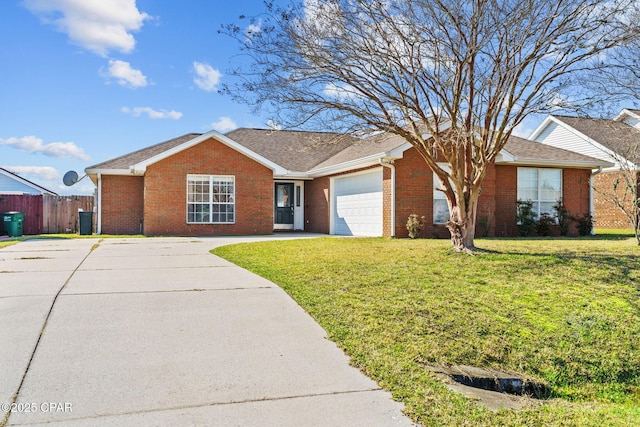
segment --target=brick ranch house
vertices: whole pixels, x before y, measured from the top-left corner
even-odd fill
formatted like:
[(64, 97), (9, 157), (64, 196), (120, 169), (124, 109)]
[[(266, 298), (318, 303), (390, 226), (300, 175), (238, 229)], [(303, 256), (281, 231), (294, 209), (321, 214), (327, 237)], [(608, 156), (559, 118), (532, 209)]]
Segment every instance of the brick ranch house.
[[(240, 128), (223, 135), (215, 131), (202, 134), (189, 134), (89, 167), (85, 170), (97, 187), (97, 233), (114, 234), (179, 235), (228, 235), (271, 234), (275, 230), (302, 230), (310, 232), (344, 235), (407, 237), (406, 223), (409, 215), (415, 213), (426, 218), (424, 237), (449, 237), (445, 224), (448, 217), (448, 208), (434, 175), (413, 147), (397, 136), (378, 135), (360, 139), (345, 135), (298, 131), (278, 131)], [(478, 235), (495, 236), (517, 236), (516, 203), (519, 198), (534, 200), (537, 212), (549, 210), (560, 197), (573, 215), (588, 213), (591, 208), (590, 180), (593, 170), (609, 164), (600, 160), (516, 137), (512, 138), (488, 172), (478, 208)]]
[[(574, 117), (555, 115), (548, 116), (531, 135), (530, 139), (543, 144), (587, 155), (611, 164), (594, 175), (594, 193), (593, 197), (595, 225), (602, 228), (629, 228), (630, 224), (623, 212), (610, 201), (604, 194), (613, 192), (614, 181), (621, 179), (621, 173), (634, 173), (636, 182), (640, 183), (640, 110), (624, 109), (619, 115), (612, 119)], [(628, 165), (623, 168), (626, 172), (621, 172), (621, 165), (624, 161)], [(628, 203), (632, 203), (631, 198), (627, 198)], [(640, 185), (636, 189), (640, 194)]]

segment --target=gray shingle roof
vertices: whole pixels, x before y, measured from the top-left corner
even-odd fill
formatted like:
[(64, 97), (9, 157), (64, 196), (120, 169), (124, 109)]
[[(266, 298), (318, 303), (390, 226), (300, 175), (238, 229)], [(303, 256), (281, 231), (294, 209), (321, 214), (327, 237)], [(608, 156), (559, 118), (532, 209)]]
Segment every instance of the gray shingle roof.
[(516, 157), (516, 161), (522, 161), (533, 162), (537, 161), (550, 162), (566, 162), (602, 165), (603, 161), (574, 152), (558, 148), (548, 145), (517, 137), (512, 135), (503, 149)]
[(396, 135), (390, 134), (380, 134), (366, 138), (357, 139), (343, 150), (327, 159), (323, 162), (316, 165), (313, 169), (320, 169), (333, 166), (367, 157), (375, 154), (388, 152), (405, 144), (406, 140)]
[(224, 135), (256, 153), (291, 171), (304, 172), (309, 170), (352, 145), (356, 139), (350, 136), (332, 133), (278, 130), (257, 129), (239, 128)]
[(583, 134), (611, 150), (632, 161), (633, 157), (638, 158), (638, 152), (635, 156), (629, 153), (630, 149), (638, 148), (640, 140), (640, 131), (624, 122), (607, 119), (587, 118), (554, 115), (553, 117), (561, 121)]
[(131, 166), (153, 157), (201, 135), (196, 133), (191, 133), (132, 152), (89, 167), (86, 169), (127, 169)]
[[(360, 138), (334, 133), (257, 129), (240, 128), (226, 134), (225, 136), (263, 157), (292, 172), (305, 172), (335, 166), (379, 154), (383, 154), (402, 146), (407, 142), (397, 135), (379, 134), (365, 138)], [(583, 155), (512, 136), (505, 149), (520, 161), (543, 161), (595, 164), (603, 162)], [(203, 135), (195, 133), (190, 133), (89, 167), (86, 169), (128, 169), (132, 166)]]

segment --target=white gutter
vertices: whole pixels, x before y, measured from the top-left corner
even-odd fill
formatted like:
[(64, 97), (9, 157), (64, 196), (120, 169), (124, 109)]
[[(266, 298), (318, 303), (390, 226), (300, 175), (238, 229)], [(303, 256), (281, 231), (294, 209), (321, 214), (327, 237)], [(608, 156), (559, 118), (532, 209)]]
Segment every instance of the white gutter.
[(368, 167), (379, 163), (380, 159), (386, 156), (386, 152), (379, 153), (354, 160), (322, 168), (311, 170), (306, 174), (310, 177), (313, 178), (340, 173), (356, 169)]
[(97, 221), (96, 232), (99, 236), (102, 232), (102, 206), (101, 208), (102, 202), (102, 180), (101, 173), (97, 173)]
[(544, 159), (528, 159), (515, 157), (512, 159), (505, 159), (501, 161), (496, 161), (496, 165), (512, 165), (545, 167), (574, 168), (600, 168), (604, 166), (612, 165), (612, 163), (603, 161), (599, 162), (565, 161), (563, 161)]
[[(591, 173), (590, 178), (590, 212), (589, 212), (592, 218), (594, 218), (595, 211), (594, 198), (594, 176), (602, 172), (603, 168), (600, 165), (596, 171)], [(595, 235), (595, 231), (593, 227), (592, 226), (591, 235)]]
[(396, 237), (395, 229), (396, 219), (396, 199), (395, 195), (396, 181), (396, 172), (393, 159), (380, 159), (379, 162), (384, 167), (388, 167), (391, 171), (391, 220), (390, 218), (391, 226), (391, 237)]

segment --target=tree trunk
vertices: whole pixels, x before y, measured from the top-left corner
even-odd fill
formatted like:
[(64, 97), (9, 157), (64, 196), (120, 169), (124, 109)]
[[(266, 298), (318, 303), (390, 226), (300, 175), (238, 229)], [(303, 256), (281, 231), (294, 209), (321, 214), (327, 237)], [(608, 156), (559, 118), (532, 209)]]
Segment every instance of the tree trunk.
[(471, 253), (476, 249), (474, 243), (475, 233), (476, 213), (477, 201), (472, 201), (466, 210), (462, 210), (457, 207), (450, 209), (451, 213), (451, 217), (446, 225), (449, 230), (451, 235), (451, 239), (454, 251), (458, 252)]

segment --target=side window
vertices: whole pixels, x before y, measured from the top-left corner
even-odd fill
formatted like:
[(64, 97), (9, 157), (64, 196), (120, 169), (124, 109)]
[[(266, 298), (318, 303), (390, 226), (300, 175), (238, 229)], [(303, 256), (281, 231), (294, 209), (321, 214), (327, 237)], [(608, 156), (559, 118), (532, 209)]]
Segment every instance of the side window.
[[(448, 204), (444, 192), (441, 191), (442, 187), (435, 173), (433, 173), (433, 224), (444, 224), (450, 219), (450, 214)], [(438, 165), (444, 170), (450, 173), (450, 168), (448, 164), (439, 163)]]

